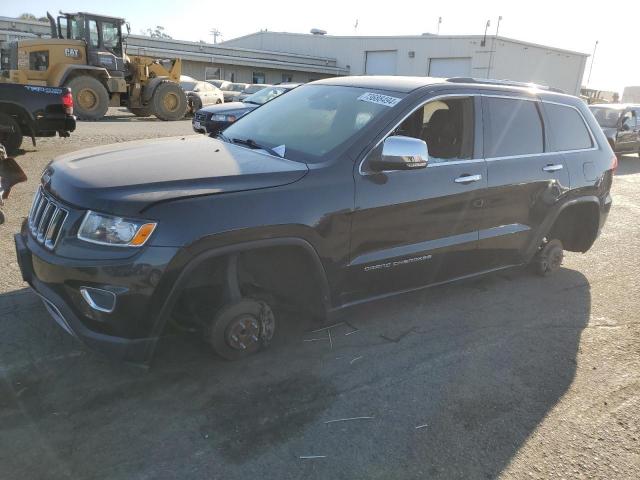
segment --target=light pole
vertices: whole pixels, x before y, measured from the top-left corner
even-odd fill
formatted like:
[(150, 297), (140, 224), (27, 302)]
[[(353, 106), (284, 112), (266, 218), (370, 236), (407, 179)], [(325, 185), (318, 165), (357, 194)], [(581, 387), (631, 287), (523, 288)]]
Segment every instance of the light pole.
[(437, 35), (439, 35), (440, 30), (440, 26), (442, 22), (442, 17), (440, 17), (438, 18), (437, 29)]
[(595, 57), (597, 48), (599, 41), (596, 41), (594, 47), (592, 56), (591, 61), (589, 72), (587, 80), (587, 84), (586, 85), (588, 89), (590, 81), (590, 80), (594, 62)]
[(499, 16), (496, 28), (496, 32), (494, 37), (492, 40), (492, 45), (491, 47), (489, 60), (487, 72), (487, 78), (490, 78), (490, 73), (492, 65), (494, 51), (495, 49), (495, 44), (499, 31), (500, 23), (502, 19), (502, 16)]

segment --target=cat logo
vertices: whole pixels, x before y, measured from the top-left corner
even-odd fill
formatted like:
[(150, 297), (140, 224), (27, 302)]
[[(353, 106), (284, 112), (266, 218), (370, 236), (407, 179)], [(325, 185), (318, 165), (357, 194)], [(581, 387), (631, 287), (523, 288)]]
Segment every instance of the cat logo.
[(80, 58), (80, 53), (79, 49), (75, 48), (65, 48), (64, 53), (66, 57), (79, 58)]

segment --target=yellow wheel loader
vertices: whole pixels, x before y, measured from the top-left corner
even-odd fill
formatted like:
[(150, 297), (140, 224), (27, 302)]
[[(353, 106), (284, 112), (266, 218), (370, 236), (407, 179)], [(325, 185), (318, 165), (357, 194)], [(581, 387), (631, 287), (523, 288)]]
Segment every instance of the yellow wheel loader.
[(82, 12), (76, 13), (60, 13), (56, 20), (48, 13), (52, 38), (20, 40), (11, 45), (10, 69), (2, 72), (0, 82), (18, 83), (57, 87), (69, 87), (73, 93), (75, 114), (81, 119), (97, 120), (105, 115), (109, 106), (125, 106), (138, 117), (154, 115), (163, 120), (183, 119), (188, 107), (186, 95), (179, 85), (181, 70), (181, 59), (163, 60), (126, 54), (122, 31), (123, 24), (128, 27), (123, 18), (109, 17)]

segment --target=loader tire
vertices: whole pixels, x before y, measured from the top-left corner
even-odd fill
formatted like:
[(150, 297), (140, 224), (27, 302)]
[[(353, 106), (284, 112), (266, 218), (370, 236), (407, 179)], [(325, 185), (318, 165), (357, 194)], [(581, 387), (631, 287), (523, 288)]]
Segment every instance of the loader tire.
[(103, 118), (107, 111), (109, 106), (109, 96), (107, 91), (103, 84), (95, 78), (86, 75), (74, 78), (68, 82), (65, 86), (71, 89), (74, 101), (74, 111), (79, 119), (84, 120), (97, 120)]
[(180, 86), (176, 83), (169, 81), (163, 81), (158, 85), (153, 94), (152, 103), (156, 117), (162, 120), (168, 121), (179, 120), (184, 118), (188, 107), (186, 95)]
[(153, 115), (153, 111), (151, 106), (144, 106), (146, 107), (136, 108), (129, 108), (129, 111), (138, 117), (149, 117)]

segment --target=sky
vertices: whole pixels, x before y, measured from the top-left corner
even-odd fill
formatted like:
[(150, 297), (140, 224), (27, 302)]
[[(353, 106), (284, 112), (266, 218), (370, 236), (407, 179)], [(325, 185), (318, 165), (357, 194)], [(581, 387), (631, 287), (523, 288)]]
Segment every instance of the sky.
[[(89, 6), (90, 2), (71, 0), (27, 0), (7, 2), (0, 8), (1, 16), (17, 16), (26, 12), (43, 17), (48, 9), (53, 14), (59, 11), (88, 11), (127, 18), (134, 34), (159, 25), (175, 39), (212, 42), (211, 29), (221, 31), (222, 41), (262, 30), (308, 33), (311, 28), (320, 28), (333, 35), (412, 35), (427, 32), (436, 33), (438, 20), (441, 16), (440, 34), (483, 34), (488, 19), (491, 24), (487, 33), (495, 34), (499, 16), (503, 17), (498, 31), (501, 36), (592, 54), (597, 40), (598, 44), (588, 87), (621, 92), (626, 85), (640, 85), (640, 48), (638, 41), (640, 30), (640, 1), (632, 0), (622, 4), (567, 0), (526, 2), (495, 0), (462, 0), (443, 2), (404, 0), (384, 2), (354, 0), (348, 1), (340, 0), (272, 2), (267, 0), (234, 2), (183, 0), (128, 1), (112, 0)], [(583, 85), (587, 83), (592, 57), (587, 60)]]

